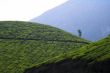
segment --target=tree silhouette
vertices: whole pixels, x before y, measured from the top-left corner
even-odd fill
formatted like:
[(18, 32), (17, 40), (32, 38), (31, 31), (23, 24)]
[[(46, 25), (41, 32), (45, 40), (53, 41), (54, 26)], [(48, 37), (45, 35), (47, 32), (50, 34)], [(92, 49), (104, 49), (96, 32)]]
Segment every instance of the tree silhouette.
[(82, 36), (82, 32), (79, 28), (78, 32), (78, 36), (81, 37)]

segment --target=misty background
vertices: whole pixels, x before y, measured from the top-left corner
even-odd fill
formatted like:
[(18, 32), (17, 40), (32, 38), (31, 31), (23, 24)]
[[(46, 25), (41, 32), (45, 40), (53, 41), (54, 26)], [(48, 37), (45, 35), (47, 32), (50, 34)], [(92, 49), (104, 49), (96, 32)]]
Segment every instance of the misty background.
[(105, 37), (106, 36), (110, 34), (110, 0), (70, 0), (65, 3), (50, 10), (49, 10), (43, 14), (39, 16), (32, 19), (31, 22), (37, 22), (41, 23), (46, 24), (60, 28), (64, 30), (73, 34), (79, 35), (78, 34), (77, 30), (79, 30), (79, 28), (82, 32), (82, 37), (89, 40), (94, 41), (98, 40)]

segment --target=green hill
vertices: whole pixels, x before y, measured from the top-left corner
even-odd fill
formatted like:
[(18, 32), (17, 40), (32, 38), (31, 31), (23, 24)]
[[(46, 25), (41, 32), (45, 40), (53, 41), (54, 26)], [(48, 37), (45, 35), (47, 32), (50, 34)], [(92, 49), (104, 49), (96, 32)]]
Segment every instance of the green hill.
[(57, 56), (50, 60), (44, 62), (38, 65), (26, 70), (25, 73), (110, 73), (110, 36), (108, 36), (108, 37), (97, 42), (93, 43), (87, 45), (82, 47), (83, 48), (76, 49), (72, 51), (65, 54), (63, 54), (59, 56)]
[(88, 41), (87, 41), (76, 36), (72, 35), (57, 28), (52, 27), (47, 25), (42, 25), (42, 24), (26, 22), (10, 21), (4, 21), (0, 22), (0, 73), (23, 73), (25, 69), (27, 69), (42, 63), (43, 62), (52, 59), (57, 56), (63, 53), (63, 54), (67, 54), (66, 53), (76, 49), (84, 45), (88, 44)]

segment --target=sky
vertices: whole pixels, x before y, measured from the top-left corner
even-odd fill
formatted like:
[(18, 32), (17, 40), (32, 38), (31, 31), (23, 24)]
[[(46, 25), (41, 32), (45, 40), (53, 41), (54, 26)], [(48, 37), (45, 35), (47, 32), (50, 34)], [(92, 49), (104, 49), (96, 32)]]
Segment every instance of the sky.
[(50, 9), (54, 8), (55, 7), (68, 1), (69, 0), (0, 0), (0, 21), (28, 21), (33, 18), (39, 16)]
[(46, 12), (40, 16), (33, 19), (31, 20), (34, 22), (42, 23), (43, 24), (47, 24), (52, 26), (57, 27), (73, 34), (79, 35), (78, 34), (77, 30), (81, 30), (83, 34), (82, 37), (89, 40), (95, 41), (107, 36), (109, 33), (110, 35), (110, 0), (67, 0), (69, 1), (65, 3)]

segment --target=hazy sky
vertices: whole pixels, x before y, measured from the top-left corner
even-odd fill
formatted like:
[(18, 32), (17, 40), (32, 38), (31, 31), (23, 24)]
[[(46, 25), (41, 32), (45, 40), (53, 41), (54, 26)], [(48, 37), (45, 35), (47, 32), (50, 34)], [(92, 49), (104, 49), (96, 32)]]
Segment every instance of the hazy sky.
[(9, 20), (27, 21), (35, 17), (40, 15), (46, 11), (55, 7), (67, 1), (68, 0), (0, 0), (0, 21)]

